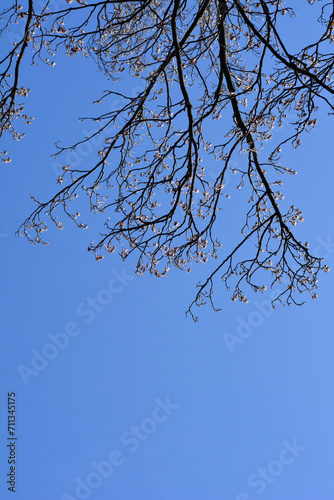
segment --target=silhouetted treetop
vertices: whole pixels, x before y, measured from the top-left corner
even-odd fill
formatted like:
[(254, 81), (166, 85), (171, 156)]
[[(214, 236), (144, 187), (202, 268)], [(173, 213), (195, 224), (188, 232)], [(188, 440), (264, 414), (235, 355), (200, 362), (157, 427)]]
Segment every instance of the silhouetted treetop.
[[(63, 165), (55, 195), (45, 202), (35, 199), (37, 206), (18, 231), (34, 243), (46, 243), (44, 236), (49, 220), (62, 229), (65, 215), (81, 228), (88, 227), (76, 209), (76, 197), (87, 193), (91, 212), (105, 214), (105, 222), (89, 249), (98, 261), (116, 249), (125, 260), (131, 254), (136, 255), (136, 274), (148, 271), (158, 277), (166, 275), (171, 265), (189, 272), (192, 264), (212, 261), (189, 309), (193, 316), (193, 306), (213, 301), (214, 284), (219, 278), (235, 300), (246, 302), (249, 288), (261, 292), (279, 282), (285, 284), (275, 300), (284, 304), (302, 304), (300, 293), (307, 291), (315, 298), (318, 270), (329, 270), (295, 234), (295, 225), (303, 221), (302, 211), (292, 205), (286, 208), (281, 189), (283, 176), (296, 173), (295, 168), (281, 161), (281, 150), (286, 146), (299, 147), (303, 134), (313, 129), (317, 122), (316, 111), (320, 105), (333, 114), (334, 15), (333, 3), (292, 1), (292, 8), (280, 0), (126, 1), (71, 1), (61, 4), (29, 0), (21, 6), (15, 1), (1, 13), (1, 33), (4, 38), (14, 22), (23, 26), (23, 33), (1, 61), (1, 133), (10, 133), (16, 141), (23, 135), (19, 123), (31, 123), (22, 105), (28, 93), (20, 67), (24, 56), (54, 66), (58, 52), (73, 57), (91, 57), (105, 76), (108, 89), (100, 96), (93, 95), (99, 110), (92, 120), (95, 128), (91, 135), (66, 148), (57, 144), (56, 156), (61, 160), (65, 153), (99, 137), (102, 143), (81, 169), (71, 164)], [(286, 28), (282, 29), (282, 16), (286, 16), (293, 31), (295, 14), (293, 8), (314, 13), (317, 37), (310, 31), (308, 44), (293, 53), (286, 42)], [(245, 214), (238, 243), (231, 246), (233, 223), (226, 222), (232, 186), (243, 190), (248, 197), (247, 207), (240, 201), (239, 211)], [(9, 162), (8, 152), (1, 152), (3, 160)], [(271, 141), (274, 130), (283, 131)]]

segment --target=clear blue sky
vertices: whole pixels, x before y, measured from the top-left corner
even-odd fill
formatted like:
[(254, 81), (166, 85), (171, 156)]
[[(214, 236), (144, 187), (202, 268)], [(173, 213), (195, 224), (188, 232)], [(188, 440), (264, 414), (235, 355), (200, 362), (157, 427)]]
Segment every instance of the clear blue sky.
[[(27, 110), (36, 117), (22, 142), (4, 145), (11, 150), (12, 162), (1, 168), (1, 355), (1, 499), (13, 498), (6, 485), (9, 453), (7, 434), (7, 392), (17, 393), (16, 500), (225, 500), (334, 500), (333, 305), (333, 272), (320, 275), (319, 298), (301, 307), (267, 310), (269, 294), (250, 296), (248, 305), (233, 302), (220, 288), (223, 310), (216, 314), (208, 307), (201, 309), (198, 324), (183, 314), (193, 296), (195, 283), (205, 275), (205, 267), (196, 268), (191, 274), (172, 271), (167, 279), (134, 276), (130, 260), (123, 263), (116, 254), (97, 263), (86, 250), (94, 230), (79, 231), (66, 220), (63, 231), (50, 231), (50, 246), (31, 247), (24, 239), (15, 238), (14, 232), (33, 208), (30, 192), (44, 199), (54, 191), (57, 178), (51, 153), (58, 138), (81, 138), (90, 125), (76, 122), (76, 117), (90, 113), (90, 103), (106, 85), (89, 60), (58, 56), (56, 68), (24, 66), (22, 83), (31, 89)], [(320, 110), (317, 130), (305, 137), (301, 149), (288, 151), (286, 158), (299, 173), (283, 187), (287, 200), (303, 210), (305, 221), (299, 231), (302, 238), (334, 269), (333, 186), (332, 158), (333, 122)], [(94, 152), (83, 153), (79, 160), (84, 167), (93, 156)], [(296, 23), (296, 37), (304, 35), (303, 25)], [(10, 41), (1, 41), (4, 52)], [(292, 32), (286, 33), (292, 44)], [(238, 191), (229, 193), (236, 198)]]

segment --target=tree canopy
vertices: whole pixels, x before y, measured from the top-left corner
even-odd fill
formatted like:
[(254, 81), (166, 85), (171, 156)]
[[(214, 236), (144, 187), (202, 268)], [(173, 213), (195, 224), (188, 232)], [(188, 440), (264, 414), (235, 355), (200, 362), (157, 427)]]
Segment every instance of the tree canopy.
[[(310, 32), (309, 43), (294, 54), (287, 45), (279, 23), (283, 15), (289, 17), (292, 29), (295, 15), (293, 8), (302, 8), (307, 2), (294, 1), (292, 8), (279, 0), (172, 0), (112, 1), (66, 0), (66, 4), (28, 0), (23, 7), (15, 0), (1, 14), (1, 36), (5, 37), (13, 23), (21, 23), (23, 34), (1, 61), (1, 134), (8, 133), (17, 141), (23, 136), (21, 123), (29, 124), (31, 120), (24, 110), (24, 99), (29, 93), (19, 69), (24, 57), (54, 66), (58, 51), (73, 57), (92, 57), (105, 77), (108, 88), (101, 96), (92, 96), (103, 109), (92, 118), (96, 127), (91, 135), (68, 147), (57, 145), (55, 156), (59, 157), (98, 137), (102, 140), (94, 161), (82, 168), (63, 164), (55, 194), (45, 202), (35, 198), (36, 208), (18, 230), (34, 244), (47, 242), (44, 237), (49, 221), (61, 229), (66, 215), (80, 228), (87, 227), (76, 211), (76, 198), (84, 192), (88, 195), (90, 211), (106, 217), (95, 242), (88, 247), (98, 261), (116, 249), (124, 260), (131, 254), (136, 255), (136, 273), (140, 275), (147, 271), (158, 277), (165, 276), (171, 265), (189, 272), (193, 263), (215, 262), (198, 286), (196, 296), (188, 309), (195, 319), (192, 307), (210, 301), (215, 309), (213, 295), (217, 280), (221, 280), (233, 299), (245, 302), (250, 289), (261, 292), (281, 281), (284, 285), (274, 302), (291, 305), (304, 303), (300, 293), (309, 292), (315, 299), (319, 270), (330, 270), (296, 235), (295, 225), (304, 220), (301, 210), (292, 205), (286, 208), (281, 190), (283, 176), (296, 174), (295, 170), (281, 160), (282, 147), (299, 147), (303, 134), (312, 130), (317, 123), (316, 112), (319, 104), (333, 113), (334, 18), (333, 3), (320, 3), (314, 11), (321, 30), (316, 40)], [(229, 244), (230, 227), (221, 223), (224, 213), (229, 210), (229, 194), (225, 182), (232, 172), (236, 180), (235, 187), (244, 190), (248, 197), (244, 218), (238, 243), (231, 248)], [(132, 79), (140, 82), (140, 90), (128, 93), (121, 79)], [(284, 126), (278, 141), (271, 141), (273, 129)], [(10, 161), (7, 151), (0, 153), (4, 162)]]

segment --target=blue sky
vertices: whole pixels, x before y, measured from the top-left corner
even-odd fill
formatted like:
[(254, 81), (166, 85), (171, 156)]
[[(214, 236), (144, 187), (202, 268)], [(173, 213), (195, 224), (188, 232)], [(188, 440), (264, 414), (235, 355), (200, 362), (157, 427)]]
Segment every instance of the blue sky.
[[(121, 500), (280, 500), (285, 499), (334, 500), (333, 453), (334, 432), (333, 373), (333, 272), (320, 275), (318, 298), (301, 307), (268, 309), (269, 293), (249, 296), (249, 304), (233, 303), (221, 287), (216, 293), (224, 308), (217, 314), (208, 306), (201, 309), (198, 324), (184, 314), (193, 297), (195, 283), (206, 275), (202, 265), (189, 274), (172, 270), (167, 278), (135, 277), (131, 259), (124, 262), (115, 254), (97, 263), (87, 249), (94, 227), (82, 232), (66, 220), (63, 231), (50, 230), (50, 246), (33, 247), (13, 234), (33, 208), (30, 193), (46, 198), (55, 188), (57, 166), (51, 157), (56, 139), (81, 137), (93, 126), (76, 122), (76, 118), (90, 112), (90, 103), (104, 88), (104, 80), (88, 59), (58, 57), (56, 68), (23, 66), (24, 84), (32, 90), (26, 106), (35, 119), (20, 143), (6, 142), (13, 161), (1, 168), (1, 327), (1, 499), (12, 498), (5, 483), (8, 470), (7, 393), (15, 391), (17, 407), (16, 421), (17, 443), (16, 500), (116, 499)], [(310, 242), (310, 248), (334, 268), (332, 141), (333, 123), (321, 109), (317, 129), (305, 137), (299, 150), (288, 149), (285, 158), (299, 173), (284, 184), (286, 199), (303, 210), (305, 222), (298, 230), (301, 238)], [(93, 158), (94, 152), (87, 149), (78, 159), (83, 166)], [(236, 190), (230, 193), (236, 200), (239, 194)]]

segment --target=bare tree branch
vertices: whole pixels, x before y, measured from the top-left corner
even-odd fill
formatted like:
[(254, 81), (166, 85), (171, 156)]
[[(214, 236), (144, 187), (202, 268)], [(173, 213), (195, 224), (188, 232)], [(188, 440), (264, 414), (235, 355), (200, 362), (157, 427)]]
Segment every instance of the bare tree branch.
[[(296, 224), (303, 221), (302, 212), (292, 204), (288, 210), (282, 210), (282, 176), (296, 173), (293, 169), (280, 163), (281, 149), (291, 143), (294, 149), (301, 144), (301, 135), (312, 130), (317, 123), (316, 112), (320, 104), (333, 113), (334, 17), (333, 5), (324, 4), (319, 20), (322, 31), (318, 38), (293, 54), (286, 44), (277, 19), (287, 14), (293, 27), (294, 11), (279, 0), (205, 0), (198, 2), (183, 0), (101, 1), (67, 0), (68, 6), (52, 11), (48, 2), (38, 10), (30, 0), (25, 13), (16, 2), (2, 13), (2, 37), (14, 23), (25, 22), (24, 35), (1, 62), (1, 133), (10, 132), (16, 140), (23, 135), (14, 128), (15, 119), (28, 123), (32, 120), (24, 114), (23, 104), (16, 104), (17, 95), (26, 96), (30, 90), (19, 86), (19, 71), (26, 46), (31, 45), (33, 63), (37, 58), (52, 66), (60, 48), (70, 57), (92, 57), (111, 86), (95, 102), (104, 108), (102, 113), (90, 118), (97, 126), (89, 136), (69, 146), (58, 146), (54, 157), (58, 158), (98, 136), (103, 142), (96, 152), (96, 160), (80, 169), (66, 164), (57, 182), (64, 185), (46, 203), (35, 200), (37, 207), (18, 230), (34, 244), (46, 242), (42, 234), (47, 230), (46, 215), (60, 230), (64, 223), (58, 219), (60, 208), (78, 227), (86, 228), (75, 208), (75, 200), (83, 191), (88, 195), (90, 211), (107, 216), (97, 242), (91, 242), (88, 248), (98, 260), (117, 249), (123, 259), (132, 254), (137, 256), (136, 274), (140, 275), (147, 271), (158, 277), (165, 276), (171, 265), (189, 272), (194, 263), (212, 262), (208, 275), (198, 286), (197, 294), (188, 311), (194, 319), (193, 307), (209, 301), (216, 310), (213, 298), (216, 279), (221, 279), (234, 300), (246, 302), (249, 291), (261, 292), (284, 281), (285, 288), (275, 300), (283, 304), (302, 304), (300, 294), (307, 291), (315, 298), (319, 270), (329, 271), (319, 258), (311, 255), (308, 243), (299, 241), (294, 231)], [(227, 184), (231, 172), (235, 174), (236, 187), (244, 190), (249, 200), (245, 215), (239, 241), (228, 249), (233, 223), (225, 227), (224, 212), (229, 206)], [(122, 84), (122, 75), (141, 81), (141, 89), (135, 96), (128, 93)], [(269, 148), (273, 128), (285, 124), (285, 133), (279, 144)], [(109, 100), (117, 96), (118, 105), (110, 109)], [(2, 152), (3, 161), (9, 161), (8, 155)], [(288, 113), (293, 113), (294, 117), (289, 123)]]

